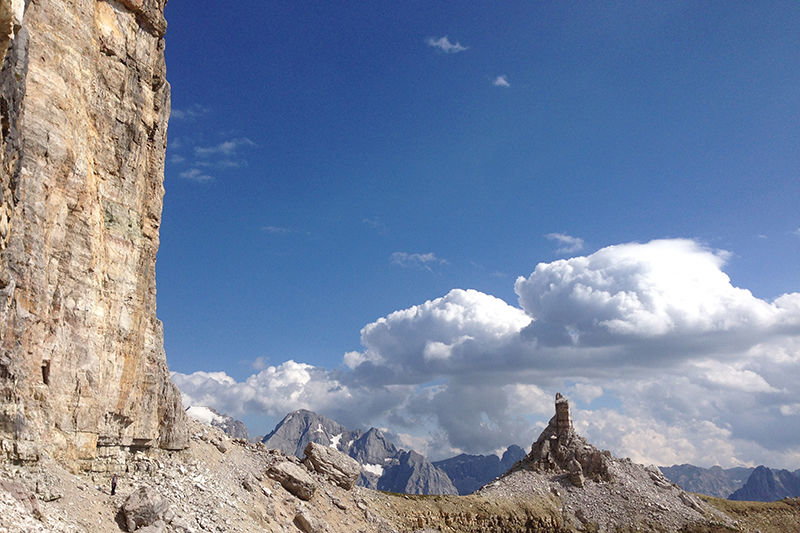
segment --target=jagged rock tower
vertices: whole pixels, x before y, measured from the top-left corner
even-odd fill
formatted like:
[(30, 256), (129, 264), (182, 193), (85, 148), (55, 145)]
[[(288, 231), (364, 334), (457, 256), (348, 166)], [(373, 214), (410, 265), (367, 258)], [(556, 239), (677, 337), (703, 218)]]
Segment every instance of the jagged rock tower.
[(596, 481), (607, 481), (611, 478), (609, 471), (610, 452), (601, 451), (592, 446), (582, 437), (575, 432), (571, 421), (568, 400), (558, 392), (555, 397), (555, 415), (534, 444), (530, 453), (525, 461), (529, 468), (542, 472), (563, 473), (574, 486), (582, 487), (587, 477)]
[(0, 458), (26, 463), (46, 454), (78, 468), (94, 468), (97, 458), (122, 449), (156, 447), (175, 449), (186, 447), (188, 438), (179, 394), (170, 381), (163, 348), (162, 327), (156, 317), (155, 260), (158, 247), (163, 191), (163, 168), (169, 107), (169, 86), (165, 80), (163, 0), (0, 0), (0, 231)]

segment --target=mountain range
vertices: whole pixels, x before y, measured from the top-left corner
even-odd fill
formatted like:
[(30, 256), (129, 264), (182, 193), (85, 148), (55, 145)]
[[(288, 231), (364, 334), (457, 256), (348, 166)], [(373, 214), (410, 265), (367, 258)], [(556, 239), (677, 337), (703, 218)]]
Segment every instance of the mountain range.
[[(269, 434), (260, 440), (268, 447), (302, 459), (306, 444), (313, 442), (334, 448), (350, 456), (360, 464), (362, 470), (357, 484), (365, 487), (390, 492), (412, 494), (470, 494), (509, 471), (516, 463), (525, 458), (526, 452), (517, 445), (510, 445), (501, 456), (461, 454), (447, 459), (432, 462), (416, 451), (399, 449), (380, 429), (372, 427), (365, 431), (351, 430), (333, 420), (308, 410), (298, 410), (286, 415)], [(800, 471), (773, 469), (764, 466), (724, 468), (717, 466), (706, 468), (688, 464), (659, 467), (665, 477), (685, 490), (725, 499), (755, 501), (775, 501), (789, 497), (800, 497)], [(247, 428), (242, 422), (208, 407), (192, 406), (185, 410), (189, 416), (203, 423), (219, 428), (232, 438), (247, 439)]]
[(688, 464), (659, 467), (665, 477), (685, 490), (731, 500), (764, 501), (776, 501), (785, 498), (800, 497), (800, 470), (792, 472), (788, 470), (772, 469), (762, 465), (755, 468), (747, 467), (739, 467), (724, 469), (719, 466), (704, 468)]
[(260, 440), (268, 447), (301, 458), (306, 445), (311, 442), (331, 447), (355, 459), (361, 465), (362, 471), (357, 484), (365, 487), (390, 492), (412, 494), (469, 494), (502, 474), (526, 455), (519, 446), (510, 446), (501, 458), (495, 455), (461, 455), (433, 463), (417, 451), (400, 449), (379, 429), (372, 427), (365, 431), (349, 429), (335, 421), (308, 410), (297, 410), (286, 415), (271, 432)]

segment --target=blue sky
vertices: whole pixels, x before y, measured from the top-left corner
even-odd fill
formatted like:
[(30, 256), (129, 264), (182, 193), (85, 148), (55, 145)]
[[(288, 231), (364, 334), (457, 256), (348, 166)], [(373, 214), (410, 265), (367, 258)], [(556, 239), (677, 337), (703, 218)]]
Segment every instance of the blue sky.
[[(445, 295), (453, 288), (474, 289), (519, 308), (516, 277), (529, 277), (537, 264), (588, 255), (607, 246), (658, 239), (688, 239), (716, 258), (732, 284), (767, 302), (800, 288), (800, 97), (800, 5), (795, 2), (502, 2), (237, 2), (169, 1), (167, 59), (174, 111), (169, 128), (165, 205), (158, 265), (158, 313), (164, 322), (169, 367), (180, 373), (221, 371), (240, 384), (265, 367), (291, 360), (336, 373), (346, 352), (368, 352), (358, 331), (382, 317)], [(267, 425), (278, 414), (245, 409), (238, 414), (252, 424)], [(620, 399), (611, 393), (590, 399), (587, 405), (618, 405)], [(388, 407), (372, 413), (376, 420), (390, 421), (396, 414)], [(550, 393), (556, 382), (531, 379), (529, 384)], [(456, 378), (432, 373), (429, 388)], [(582, 377), (586, 387), (614, 388), (607, 383)], [(774, 400), (791, 413), (797, 398)], [(676, 244), (676, 258), (697, 249)]]

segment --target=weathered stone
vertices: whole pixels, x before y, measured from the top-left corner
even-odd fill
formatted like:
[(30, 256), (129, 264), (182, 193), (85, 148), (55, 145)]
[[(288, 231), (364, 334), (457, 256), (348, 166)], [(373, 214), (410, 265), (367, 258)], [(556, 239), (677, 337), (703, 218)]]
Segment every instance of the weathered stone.
[(585, 479), (591, 479), (595, 481), (607, 481), (611, 479), (609, 468), (610, 452), (601, 451), (592, 446), (582, 437), (574, 431), (570, 417), (568, 400), (558, 393), (555, 400), (556, 413), (534, 444), (526, 462), (532, 468), (539, 471), (563, 472), (572, 484), (579, 487), (583, 486)]
[(158, 526), (157, 522), (162, 521), (169, 508), (168, 502), (151, 487), (143, 486), (131, 494), (123, 504), (121, 509), (128, 532), (132, 532), (144, 527), (154, 525)]
[(269, 477), (277, 481), (289, 492), (298, 498), (305, 500), (310, 500), (316, 490), (316, 486), (313, 480), (306, 470), (295, 464), (287, 461), (279, 463), (270, 467), (266, 472)]
[(361, 467), (358, 462), (333, 448), (328, 446), (323, 446), (313, 442), (309, 442), (304, 450), (305, 458), (303, 462), (308, 468), (319, 473), (341, 487), (348, 490), (354, 486), (361, 472)]
[(320, 533), (324, 530), (310, 514), (304, 511), (300, 511), (295, 515), (293, 522), (298, 529), (305, 533)]
[(0, 0), (0, 51), (6, 56), (0, 72), (0, 455), (15, 461), (35, 461), (48, 454), (76, 467), (91, 468), (99, 447), (141, 447), (184, 448), (188, 441), (179, 394), (170, 381), (163, 348), (162, 326), (156, 317), (155, 266), (163, 193), (163, 170), (170, 88), (165, 79), (163, 0), (103, 0), (39, 1)]
[(572, 424), (570, 416), (568, 400), (559, 393), (557, 392), (555, 402), (556, 416), (556, 430), (559, 435), (567, 433), (572, 430)]

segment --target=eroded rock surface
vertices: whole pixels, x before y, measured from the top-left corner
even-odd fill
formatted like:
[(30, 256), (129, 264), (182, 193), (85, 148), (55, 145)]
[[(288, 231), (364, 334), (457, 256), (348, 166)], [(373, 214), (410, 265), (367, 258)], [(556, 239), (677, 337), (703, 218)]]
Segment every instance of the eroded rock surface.
[(163, 350), (162, 327), (156, 316), (155, 261), (158, 246), (163, 190), (163, 170), (170, 91), (165, 78), (163, 0), (40, 0), (34, 1), (0, 0), (0, 48), (5, 55), (0, 74), (0, 458), (33, 463), (46, 454), (76, 468), (97, 469), (115, 468), (122, 450), (158, 447), (177, 450), (189, 442), (179, 396), (170, 381)]
[(612, 455), (607, 451), (601, 451), (592, 446), (582, 437), (575, 432), (571, 421), (568, 401), (559, 392), (556, 396), (555, 405), (556, 413), (538, 439), (532, 446), (532, 450), (528, 457), (528, 467), (543, 472), (563, 473), (568, 480), (575, 486), (582, 487), (586, 478), (596, 481), (610, 481), (609, 462)]
[(657, 467), (636, 464), (628, 459), (617, 459), (610, 452), (598, 450), (575, 432), (570, 416), (568, 400), (557, 393), (555, 401), (556, 414), (534, 444), (529, 455), (519, 463), (505, 476), (481, 489), (477, 494), (487, 497), (516, 497), (539, 498), (555, 497), (561, 504), (564, 527), (579, 530), (606, 532), (621, 530), (680, 531), (703, 530), (710, 524), (723, 530), (734, 527), (733, 521), (696, 496), (686, 492), (670, 482)]
[(357, 481), (361, 471), (361, 466), (357, 461), (330, 447), (326, 447), (313, 442), (309, 442), (304, 451), (305, 455), (303, 462), (308, 468), (317, 472), (344, 489), (351, 489)]

